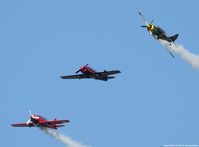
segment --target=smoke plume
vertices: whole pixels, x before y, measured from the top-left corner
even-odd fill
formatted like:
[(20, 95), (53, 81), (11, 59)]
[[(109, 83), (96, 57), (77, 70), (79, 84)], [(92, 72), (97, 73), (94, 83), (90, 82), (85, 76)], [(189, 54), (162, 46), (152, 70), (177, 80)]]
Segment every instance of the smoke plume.
[(166, 41), (160, 39), (159, 41), (163, 46), (169, 50), (169, 51), (178, 53), (182, 58), (194, 67), (198, 69), (199, 69), (199, 55), (189, 52), (188, 50), (181, 45), (176, 44), (172, 43), (170, 43)]
[(63, 143), (69, 147), (91, 147), (86, 145), (85, 145), (78, 142), (69, 137), (65, 136), (65, 135), (53, 130), (47, 128), (39, 127), (40, 129), (41, 130), (50, 136), (59, 141)]

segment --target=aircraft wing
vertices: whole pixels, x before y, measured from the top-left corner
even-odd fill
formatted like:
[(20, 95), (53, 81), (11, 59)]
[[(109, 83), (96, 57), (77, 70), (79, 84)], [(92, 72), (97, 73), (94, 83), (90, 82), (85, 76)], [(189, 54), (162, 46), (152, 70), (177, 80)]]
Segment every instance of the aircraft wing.
[(48, 120), (50, 121), (46, 121), (39, 124), (42, 125), (46, 125), (44, 124), (50, 125), (61, 124), (65, 123), (69, 123), (71, 121), (67, 120)]
[(121, 71), (117, 70), (112, 70), (110, 71), (98, 72), (95, 74), (101, 74), (99, 75), (106, 76), (116, 74), (121, 73)]
[(87, 78), (82, 74), (78, 74), (76, 75), (70, 75), (64, 76), (60, 76), (60, 78), (65, 79), (76, 79)]
[(34, 127), (34, 125), (31, 121), (30, 123), (26, 124), (28, 123), (22, 123), (14, 124), (10, 124), (14, 127)]

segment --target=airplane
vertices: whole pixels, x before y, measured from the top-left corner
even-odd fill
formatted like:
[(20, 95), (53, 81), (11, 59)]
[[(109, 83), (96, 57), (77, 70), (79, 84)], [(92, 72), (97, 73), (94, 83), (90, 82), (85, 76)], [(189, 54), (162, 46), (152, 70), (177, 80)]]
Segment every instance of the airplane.
[[(180, 35), (176, 34), (175, 35), (168, 37), (170, 36), (167, 36), (164, 30), (158, 26), (154, 26), (156, 25), (152, 24), (153, 22), (153, 20), (149, 23), (147, 22), (145, 18), (142, 14), (142, 13), (138, 11), (139, 15), (141, 16), (144, 21), (144, 22), (146, 25), (140, 27), (147, 28), (147, 30), (151, 36), (152, 35), (155, 39), (160, 40), (160, 39), (163, 40), (168, 41), (170, 43), (169, 45), (171, 45), (171, 43), (172, 43), (176, 44), (174, 42), (178, 37)], [(175, 57), (169, 50), (167, 51), (172, 55), (170, 56)]]
[[(76, 75), (70, 75), (64, 76), (60, 76), (60, 78), (65, 79), (81, 79), (92, 78), (96, 80), (108, 81), (106, 80), (111, 79), (116, 78), (113, 76), (109, 76), (111, 75), (121, 73), (119, 70), (114, 70), (108, 71), (104, 70), (103, 72), (97, 72), (87, 64), (81, 67), (80, 68), (80, 69), (76, 71)], [(80, 72), (83, 74), (78, 74)]]
[(48, 120), (40, 115), (34, 114), (32, 114), (29, 110), (30, 115), (31, 115), (29, 120), (25, 123), (10, 124), (12, 125), (10, 126), (17, 127), (43, 127), (47, 128), (56, 129), (60, 127), (64, 127), (63, 123), (68, 123), (71, 121), (67, 120), (57, 120), (56, 118), (53, 120)]

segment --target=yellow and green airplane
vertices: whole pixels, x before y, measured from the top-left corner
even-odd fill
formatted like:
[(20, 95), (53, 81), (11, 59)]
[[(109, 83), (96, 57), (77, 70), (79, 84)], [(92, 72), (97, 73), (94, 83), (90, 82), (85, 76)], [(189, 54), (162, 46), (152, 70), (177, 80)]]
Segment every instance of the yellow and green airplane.
[[(168, 41), (170, 44), (168, 45), (171, 45), (171, 42), (175, 43), (173, 42), (178, 38), (178, 34), (176, 34), (172, 36), (167, 36), (164, 30), (158, 26), (154, 26), (156, 25), (152, 24), (153, 22), (153, 19), (149, 24), (144, 17), (141, 12), (138, 11), (139, 15), (141, 16), (144, 21), (144, 22), (146, 25), (140, 27), (148, 28), (147, 29), (147, 30), (151, 36), (152, 35), (155, 39), (160, 40), (160, 39), (163, 40)], [(175, 56), (169, 51), (169, 52), (172, 56), (173, 57)]]

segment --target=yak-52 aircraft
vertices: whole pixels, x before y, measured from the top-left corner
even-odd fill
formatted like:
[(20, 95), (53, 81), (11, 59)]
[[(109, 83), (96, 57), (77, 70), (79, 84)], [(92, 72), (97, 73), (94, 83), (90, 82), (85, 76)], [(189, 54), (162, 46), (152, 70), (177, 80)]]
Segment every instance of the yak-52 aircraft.
[[(172, 41), (173, 44), (174, 42), (178, 37), (178, 34), (176, 34), (172, 36), (167, 36), (164, 30), (158, 26), (156, 26), (151, 23), (153, 23), (153, 19), (150, 23), (147, 22), (145, 18), (142, 14), (142, 13), (138, 11), (139, 15), (141, 16), (144, 21), (144, 22), (146, 25), (140, 27), (148, 28), (147, 29), (147, 30), (151, 36), (152, 35), (155, 39), (159, 40), (160, 39), (170, 42), (170, 46)], [(172, 57), (174, 57), (174, 55), (168, 50)]]
[[(108, 71), (104, 70), (103, 72), (97, 72), (87, 64), (81, 67), (80, 68), (78, 71), (76, 71), (76, 75), (72, 75), (62, 76), (59, 78), (66, 79), (78, 79), (93, 78), (93, 79), (107, 81), (109, 79), (115, 78), (116, 77), (110, 75), (121, 73), (119, 70), (114, 70)], [(83, 74), (77, 74), (78, 73), (80, 72)]]
[(63, 123), (67, 123), (71, 121), (67, 120), (58, 120), (56, 119), (52, 120), (48, 120), (40, 115), (34, 114), (32, 114), (29, 110), (29, 112), (31, 115), (29, 120), (25, 123), (10, 124), (14, 127), (44, 127), (53, 129), (57, 129), (57, 128), (65, 126), (63, 124)]

